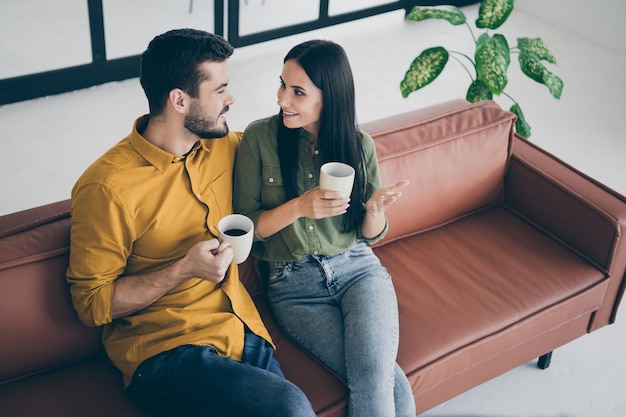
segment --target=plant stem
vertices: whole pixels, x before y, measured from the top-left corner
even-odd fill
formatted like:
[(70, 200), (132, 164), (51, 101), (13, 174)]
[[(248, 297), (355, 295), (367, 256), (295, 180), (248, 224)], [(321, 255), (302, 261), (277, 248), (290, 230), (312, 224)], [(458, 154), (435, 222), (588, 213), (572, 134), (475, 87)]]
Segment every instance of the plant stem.
[(462, 56), (464, 57), (471, 63), (475, 70), (476, 70), (476, 68), (475, 64), (471, 58), (465, 54), (455, 51), (449, 51), (449, 55), (459, 63), (465, 70), (468, 74), (471, 80), (474, 81), (474, 79), (471, 73), (467, 68), (465, 64), (456, 56), (457, 54)]
[(468, 22), (466, 20), (465, 24), (467, 27), (472, 37), (475, 44), (477, 43), (477, 41), (472, 29), (472, 28)]
[(519, 106), (519, 104), (515, 99), (505, 92), (502, 92), (502, 96), (503, 95), (510, 99), (514, 104)]

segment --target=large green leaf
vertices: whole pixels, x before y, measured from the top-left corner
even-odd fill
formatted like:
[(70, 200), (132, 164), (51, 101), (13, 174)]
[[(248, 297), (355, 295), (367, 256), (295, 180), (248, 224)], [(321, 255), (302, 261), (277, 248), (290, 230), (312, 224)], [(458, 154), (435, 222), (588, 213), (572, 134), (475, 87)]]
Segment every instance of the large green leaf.
[(471, 84), (467, 91), (466, 100), (472, 103), (488, 100), (491, 100), (493, 97), (492, 93), (489, 90), (480, 80), (474, 80)]
[(497, 47), (502, 56), (506, 61), (507, 66), (507, 68), (510, 63), (510, 49), (508, 43), (508, 42), (504, 36), (500, 34), (496, 34), (492, 36), (494, 40), (499, 43), (498, 47)]
[(477, 42), (475, 57), (477, 78), (484, 83), (492, 94), (500, 95), (508, 83), (507, 72), (510, 59), (510, 54), (508, 44), (503, 36), (499, 35), (492, 37), (485, 33), (480, 36)]
[(411, 93), (427, 85), (436, 79), (439, 74), (441, 73), (447, 62), (449, 57), (448, 51), (442, 47), (434, 47), (425, 50), (417, 57), (413, 61), (410, 67), (407, 71), (403, 80), (401, 81), (400, 88), (402, 95), (405, 99)]
[(476, 21), (476, 27), (483, 29), (495, 29), (499, 27), (507, 20), (513, 9), (514, 0), (482, 0), (479, 10), (478, 18)]
[(548, 47), (541, 38), (536, 38), (532, 39), (526, 38), (518, 38), (518, 47), (521, 53), (528, 54), (533, 54), (537, 56), (540, 60), (544, 60), (553, 64), (556, 64), (556, 59)]
[(519, 59), (520, 67), (523, 73), (527, 75), (530, 78), (540, 83), (543, 83), (544, 72), (546, 71), (546, 67), (542, 64), (537, 56), (533, 54), (525, 53), (519, 53)]
[(531, 127), (527, 122), (519, 105), (516, 102), (509, 110), (517, 116), (515, 127), (516, 132), (520, 135), (526, 138), (529, 138), (531, 134)]
[(563, 80), (549, 71), (547, 69), (544, 75), (544, 83), (553, 97), (559, 100), (564, 86)]
[(416, 21), (420, 21), (433, 18), (446, 20), (453, 25), (460, 25), (466, 23), (466, 17), (462, 11), (457, 6), (429, 6), (425, 7), (415, 6), (406, 17), (406, 20)]
[(519, 57), (519, 61), (522, 72), (530, 78), (546, 86), (553, 97), (559, 100), (562, 93), (563, 85), (563, 81), (551, 72), (541, 63), (540, 59), (537, 55), (530, 53), (524, 53), (520, 52)]

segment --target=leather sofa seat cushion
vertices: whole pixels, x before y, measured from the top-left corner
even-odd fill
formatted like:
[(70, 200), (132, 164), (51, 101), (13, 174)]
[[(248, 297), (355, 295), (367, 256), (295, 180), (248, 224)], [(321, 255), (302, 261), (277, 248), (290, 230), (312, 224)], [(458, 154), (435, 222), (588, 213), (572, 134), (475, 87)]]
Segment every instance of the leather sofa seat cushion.
[[(568, 299), (572, 300), (571, 305), (565, 304), (571, 317), (583, 314), (599, 307), (608, 281), (603, 273), (547, 236), (541, 233), (502, 207), (496, 207), (437, 229), (379, 247), (375, 250), (392, 276), (404, 277), (394, 281), (400, 306), (400, 333), (402, 341), (399, 356), (399, 362), (409, 374), (474, 342), (535, 317)], [(552, 314), (549, 319), (555, 320), (554, 326), (561, 324), (562, 317)], [(409, 272), (412, 278), (406, 279)], [(580, 301), (581, 296), (587, 299)]]

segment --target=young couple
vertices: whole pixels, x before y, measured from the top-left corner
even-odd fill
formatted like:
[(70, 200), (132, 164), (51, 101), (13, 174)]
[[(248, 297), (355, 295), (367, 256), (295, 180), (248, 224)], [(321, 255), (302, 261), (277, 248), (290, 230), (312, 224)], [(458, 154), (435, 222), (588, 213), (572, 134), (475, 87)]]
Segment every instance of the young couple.
[[(154, 414), (169, 416), (316, 416), (303, 391), (285, 379), (273, 354), (274, 345), (250, 297), (240, 281), (230, 247), (217, 254), (216, 223), (232, 211), (246, 214), (254, 221), (256, 234), (252, 255), (269, 265), (268, 297), (272, 311), (283, 332), (346, 380), (349, 388), (348, 414), (352, 417), (415, 416), (415, 409), (411, 386), (395, 360), (398, 346), (398, 312), (392, 280), (369, 246), (382, 238), (388, 228), (384, 210), (395, 202), (406, 182), (381, 186), (373, 140), (356, 125), (354, 83), (345, 50), (331, 41), (314, 40), (295, 46), (285, 58), (278, 89), (279, 114), (250, 124), (243, 134), (229, 131), (224, 115), (234, 101), (229, 91), (225, 62), (234, 51), (223, 38), (197, 29), (172, 30), (154, 38), (142, 55), (140, 80), (149, 104), (149, 115), (138, 118), (131, 133), (92, 164), (78, 180), (72, 192), (70, 265), (67, 274), (74, 306), (84, 324), (103, 327), (103, 344), (113, 363), (121, 370), (127, 390)], [(350, 196), (318, 189), (320, 165), (328, 161), (340, 161), (355, 167), (354, 187)]]

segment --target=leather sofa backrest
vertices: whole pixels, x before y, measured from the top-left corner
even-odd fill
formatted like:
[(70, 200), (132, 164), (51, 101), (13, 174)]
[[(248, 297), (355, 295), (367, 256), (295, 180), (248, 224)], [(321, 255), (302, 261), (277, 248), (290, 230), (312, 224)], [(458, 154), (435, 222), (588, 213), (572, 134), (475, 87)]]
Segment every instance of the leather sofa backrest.
[(405, 179), (411, 182), (402, 192), (402, 198), (388, 210), (390, 229), (381, 244), (431, 229), (500, 203), (503, 197), (504, 178), (511, 153), (515, 115), (501, 109), (493, 100), (471, 104), (464, 100), (454, 101), (364, 124), (360, 128), (371, 135), (375, 140), (383, 186)]
[(69, 242), (69, 200), (67, 200), (2, 217), (0, 229), (0, 384), (22, 377), (86, 358), (100, 352), (100, 329), (86, 327), (79, 321), (71, 304), (69, 292), (65, 279), (65, 272), (68, 264)]

